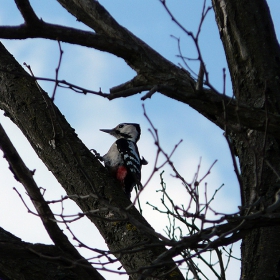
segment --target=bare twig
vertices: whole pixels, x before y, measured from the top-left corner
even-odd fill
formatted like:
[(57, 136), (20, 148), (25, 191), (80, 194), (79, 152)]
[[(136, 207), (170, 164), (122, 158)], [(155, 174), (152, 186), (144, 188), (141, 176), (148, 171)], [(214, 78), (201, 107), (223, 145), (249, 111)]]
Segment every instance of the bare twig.
[(51, 99), (53, 101), (54, 101), (57, 88), (59, 83), (58, 80), (58, 75), (62, 60), (63, 52), (63, 50), (62, 50), (60, 41), (58, 41), (59, 51), (59, 59), (57, 68), (55, 70), (55, 83), (52, 96)]

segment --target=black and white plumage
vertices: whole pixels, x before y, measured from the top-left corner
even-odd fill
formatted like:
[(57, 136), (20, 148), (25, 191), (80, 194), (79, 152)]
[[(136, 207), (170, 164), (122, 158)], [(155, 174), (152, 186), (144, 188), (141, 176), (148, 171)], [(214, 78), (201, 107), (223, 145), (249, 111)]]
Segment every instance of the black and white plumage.
[(105, 165), (115, 178), (121, 182), (123, 188), (125, 193), (130, 197), (130, 194), (134, 186), (138, 186), (138, 188), (141, 188), (141, 169), (142, 165), (146, 165), (148, 162), (144, 158), (140, 159), (138, 148), (136, 144), (140, 137), (141, 133), (140, 125), (133, 123), (122, 123), (112, 129), (99, 129), (102, 131), (108, 133), (113, 136), (117, 139), (110, 148), (109, 150), (102, 158), (105, 164)]

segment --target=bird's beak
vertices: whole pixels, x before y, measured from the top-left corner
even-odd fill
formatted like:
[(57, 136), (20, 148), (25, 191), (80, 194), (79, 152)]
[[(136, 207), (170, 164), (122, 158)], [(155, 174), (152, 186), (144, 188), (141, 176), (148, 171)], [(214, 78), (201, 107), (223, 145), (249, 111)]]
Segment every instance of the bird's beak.
[(114, 132), (114, 129), (100, 129), (100, 131), (111, 134)]

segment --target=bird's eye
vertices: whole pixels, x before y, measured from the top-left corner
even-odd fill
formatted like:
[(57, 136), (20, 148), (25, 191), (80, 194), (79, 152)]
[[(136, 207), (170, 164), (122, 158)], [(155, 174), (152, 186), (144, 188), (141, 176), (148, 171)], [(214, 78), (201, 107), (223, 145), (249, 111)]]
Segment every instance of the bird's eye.
[(121, 128), (125, 125), (121, 124), (117, 127)]

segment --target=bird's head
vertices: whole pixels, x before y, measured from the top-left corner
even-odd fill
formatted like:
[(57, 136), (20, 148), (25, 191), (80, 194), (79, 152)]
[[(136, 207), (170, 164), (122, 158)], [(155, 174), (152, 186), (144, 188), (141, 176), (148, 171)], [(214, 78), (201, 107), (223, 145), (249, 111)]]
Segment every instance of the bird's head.
[(118, 139), (123, 138), (132, 141), (136, 143), (139, 140), (141, 132), (140, 126), (139, 124), (131, 123), (121, 123), (114, 128), (112, 129), (99, 129), (102, 131), (110, 134)]

